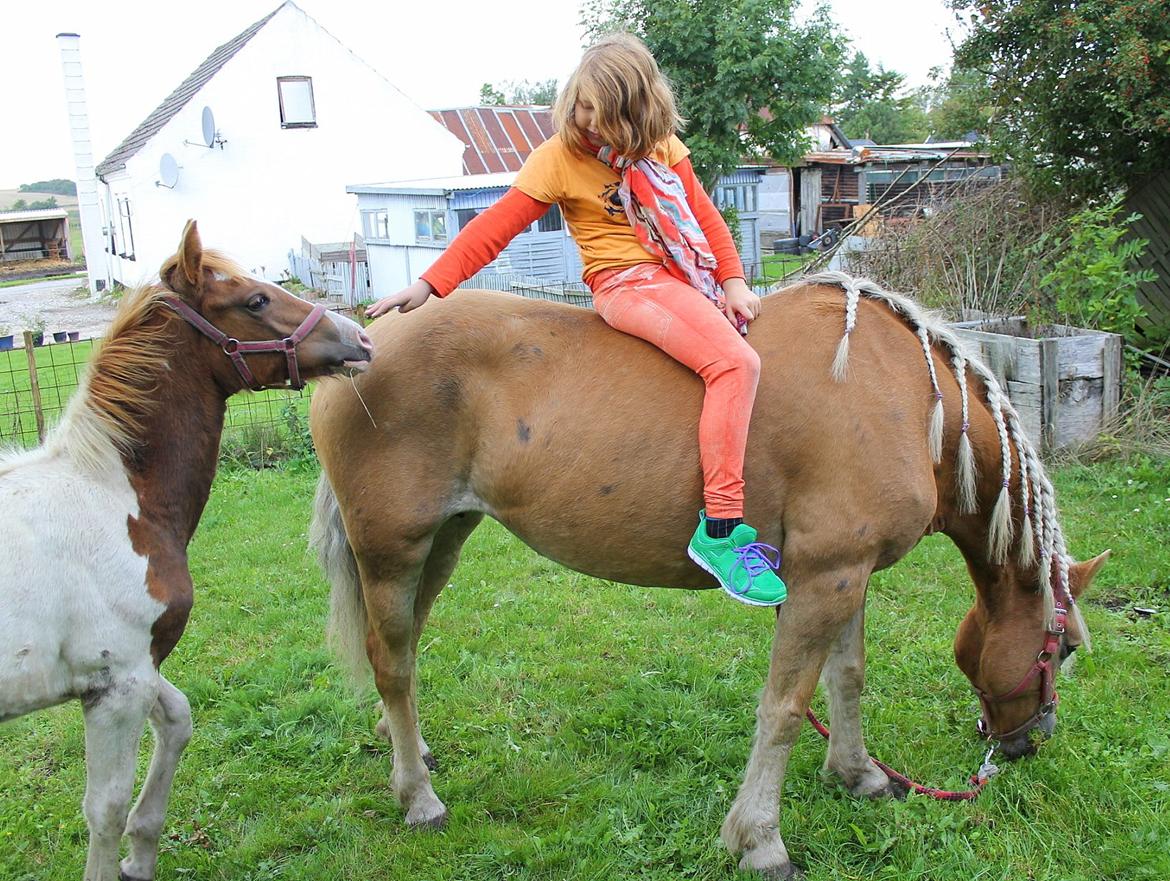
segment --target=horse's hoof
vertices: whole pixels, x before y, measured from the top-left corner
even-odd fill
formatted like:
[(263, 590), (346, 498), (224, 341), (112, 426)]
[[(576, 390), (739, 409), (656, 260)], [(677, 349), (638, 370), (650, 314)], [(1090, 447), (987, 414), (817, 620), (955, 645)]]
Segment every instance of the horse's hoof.
[(441, 830), (446, 826), (448, 814), (444, 809), (441, 813), (431, 817), (412, 819), (408, 814), (407, 821), (408, 827), (413, 830)]
[(421, 830), (430, 829), (441, 829), (446, 825), (448, 814), (446, 807), (435, 796), (427, 799), (420, 799), (411, 807), (406, 816), (406, 822), (409, 828)]
[(125, 872), (121, 871), (119, 873), (119, 881), (152, 881), (152, 879), (148, 879), (138, 878), (134, 876), (127, 875)]
[(437, 771), (439, 766), (437, 761), (431, 752), (427, 752), (422, 755), (422, 759), (429, 771)]
[(803, 881), (805, 874), (800, 869), (790, 862), (780, 866), (753, 870), (764, 881)]

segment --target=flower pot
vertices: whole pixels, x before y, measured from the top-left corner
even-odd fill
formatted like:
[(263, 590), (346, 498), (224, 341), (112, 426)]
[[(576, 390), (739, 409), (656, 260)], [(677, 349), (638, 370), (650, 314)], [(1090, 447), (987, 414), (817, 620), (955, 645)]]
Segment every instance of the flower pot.
[(65, 342), (67, 338), (67, 332), (62, 331), (60, 332), (53, 332), (53, 339), (55, 343)]
[(5, 336), (0, 336), (0, 351), (9, 350), (13, 349), (14, 345), (13, 346), (14, 339), (13, 335), (7, 335)]
[(80, 331), (67, 331), (67, 337), (69, 342), (75, 342), (79, 341)]
[(32, 339), (33, 345), (37, 347), (42, 346), (44, 341), (44, 336), (43, 331), (39, 333), (32, 333)]

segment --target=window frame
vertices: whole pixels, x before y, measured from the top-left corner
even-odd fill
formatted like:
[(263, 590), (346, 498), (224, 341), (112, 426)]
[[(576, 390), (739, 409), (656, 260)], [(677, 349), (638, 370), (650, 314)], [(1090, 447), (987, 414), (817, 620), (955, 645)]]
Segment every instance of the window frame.
[[(281, 129), (312, 128), (318, 127), (315, 103), (315, 94), (312, 81), (312, 77), (304, 75), (295, 75), (291, 76), (277, 76), (277, 83)], [(301, 82), (307, 83), (308, 88), (309, 108), (312, 117), (311, 121), (296, 121), (290, 122), (286, 120), (286, 116), (283, 84)]]
[[(413, 224), (415, 239), (415, 244), (429, 245), (436, 244), (446, 245), (450, 239), (447, 229), (447, 213), (446, 209), (416, 208), (413, 211)], [(442, 218), (443, 232), (442, 237), (438, 237), (433, 234), (434, 226), (434, 220), (436, 216)], [(431, 231), (428, 235), (420, 234), (419, 215), (427, 215), (427, 229)]]

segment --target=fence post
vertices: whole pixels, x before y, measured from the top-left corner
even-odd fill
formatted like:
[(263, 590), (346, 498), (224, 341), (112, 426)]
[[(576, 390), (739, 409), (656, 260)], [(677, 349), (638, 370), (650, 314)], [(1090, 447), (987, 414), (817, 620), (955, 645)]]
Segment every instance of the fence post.
[(37, 430), (38, 443), (43, 442), (44, 438), (44, 417), (36, 365), (35, 350), (32, 331), (24, 330), (23, 337), (29, 371), (30, 387)]

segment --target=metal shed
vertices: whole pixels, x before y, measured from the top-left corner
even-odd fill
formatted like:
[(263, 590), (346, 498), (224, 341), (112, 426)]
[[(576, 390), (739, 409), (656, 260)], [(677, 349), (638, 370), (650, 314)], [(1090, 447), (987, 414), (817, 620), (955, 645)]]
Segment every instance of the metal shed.
[(72, 260), (70, 244), (68, 213), (64, 208), (0, 212), (0, 262), (10, 262), (43, 259), (61, 259)]

